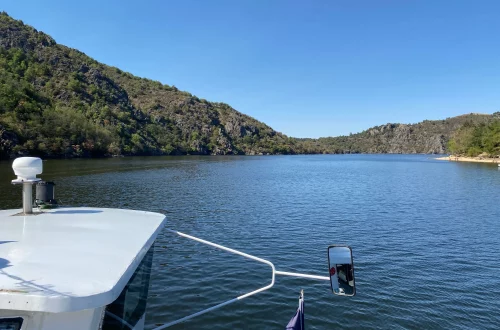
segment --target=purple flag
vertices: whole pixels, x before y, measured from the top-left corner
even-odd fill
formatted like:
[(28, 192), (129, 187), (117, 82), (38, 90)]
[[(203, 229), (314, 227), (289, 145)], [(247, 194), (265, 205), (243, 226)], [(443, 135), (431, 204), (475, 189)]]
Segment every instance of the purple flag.
[(303, 330), (305, 329), (304, 322), (304, 297), (303, 290), (301, 290), (301, 294), (299, 298), (299, 306), (295, 314), (289, 322), (285, 330)]

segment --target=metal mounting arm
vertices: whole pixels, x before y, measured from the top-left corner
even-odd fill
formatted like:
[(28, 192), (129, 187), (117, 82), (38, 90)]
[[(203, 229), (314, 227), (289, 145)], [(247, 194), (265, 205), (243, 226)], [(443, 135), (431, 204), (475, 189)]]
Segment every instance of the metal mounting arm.
[(321, 280), (330, 280), (330, 277), (297, 273), (278, 271), (276, 271), (274, 264), (270, 261), (247, 254), (221, 245), (173, 230), (165, 228), (167, 231), (192, 240), (235, 254), (269, 265), (271, 267), (272, 273), (271, 283), (261, 288), (242, 295), (206, 309), (179, 319), (162, 325), (152, 330), (160, 330), (188, 320), (198, 316), (222, 307), (269, 289), (274, 286), (275, 280), (275, 276), (278, 275), (306, 278)]

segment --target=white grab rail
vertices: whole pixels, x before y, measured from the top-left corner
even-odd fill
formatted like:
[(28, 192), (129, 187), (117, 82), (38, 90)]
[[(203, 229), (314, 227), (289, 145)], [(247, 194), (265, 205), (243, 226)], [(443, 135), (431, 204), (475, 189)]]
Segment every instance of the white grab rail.
[(272, 262), (264, 259), (247, 254), (237, 250), (233, 249), (202, 239), (177, 231), (165, 228), (167, 231), (192, 240), (235, 254), (269, 265), (272, 271), (271, 283), (261, 288), (242, 295), (206, 309), (179, 319), (162, 325), (152, 330), (160, 330), (188, 320), (198, 316), (222, 307), (269, 289), (274, 286), (276, 275), (280, 275), (323, 280), (330, 280), (330, 278), (326, 276), (321, 276), (297, 273), (278, 271), (277, 272)]

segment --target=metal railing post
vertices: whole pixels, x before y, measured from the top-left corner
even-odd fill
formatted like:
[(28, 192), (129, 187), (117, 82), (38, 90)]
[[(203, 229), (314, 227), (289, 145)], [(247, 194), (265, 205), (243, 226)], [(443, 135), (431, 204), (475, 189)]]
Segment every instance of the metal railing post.
[(274, 264), (267, 260), (233, 249), (202, 239), (177, 231), (165, 228), (166, 231), (176, 234), (182, 237), (190, 239), (216, 248), (254, 260), (268, 265), (271, 267), (272, 273), (271, 283), (266, 286), (239, 296), (224, 302), (198, 312), (168, 323), (162, 325), (153, 329), (154, 330), (161, 330), (196, 317), (230, 304), (264, 291), (273, 287), (275, 283), (275, 276), (280, 275), (305, 278), (321, 280), (329, 280), (329, 277), (290, 272), (276, 271)]

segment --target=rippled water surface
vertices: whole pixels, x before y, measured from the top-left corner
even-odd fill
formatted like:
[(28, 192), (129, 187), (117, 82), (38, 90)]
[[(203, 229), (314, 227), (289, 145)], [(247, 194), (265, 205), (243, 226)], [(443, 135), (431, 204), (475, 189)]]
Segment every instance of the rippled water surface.
[[(234, 248), (272, 261), (279, 270), (309, 273), (327, 276), (327, 245), (345, 242), (353, 247), (356, 276), (357, 294), (354, 298), (335, 297), (330, 293), (328, 282), (278, 277), (275, 286), (270, 290), (174, 327), (171, 329), (283, 329), (296, 310), (300, 288), (305, 290), (307, 329), (362, 328), (438, 328), (459, 329), (500, 327), (500, 171), (494, 165), (453, 163), (432, 160), (429, 156), (373, 155), (326, 155), (318, 156), (217, 157), (162, 157), (91, 160), (52, 160), (44, 162), (45, 172), (42, 178), (56, 180), (56, 195), (66, 205), (112, 207), (140, 209), (165, 213), (168, 218), (168, 227)], [(148, 328), (190, 314), (269, 283), (271, 269), (267, 266), (178, 237), (164, 231), (157, 240), (146, 323)], [(0, 208), (21, 207), (21, 189), (8, 183), (13, 177), (9, 162), (0, 162)]]

